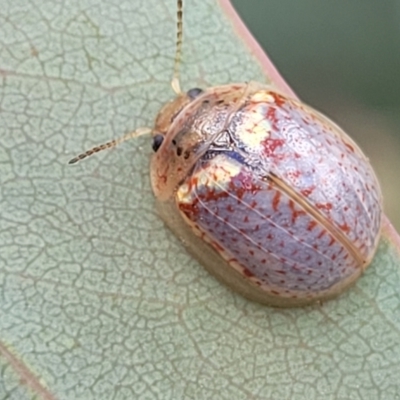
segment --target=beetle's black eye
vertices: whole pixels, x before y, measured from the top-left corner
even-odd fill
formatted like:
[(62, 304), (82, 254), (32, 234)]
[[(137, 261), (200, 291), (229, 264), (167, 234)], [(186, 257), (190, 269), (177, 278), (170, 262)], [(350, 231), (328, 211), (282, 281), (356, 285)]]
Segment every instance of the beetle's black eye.
[(164, 136), (160, 134), (157, 134), (153, 136), (153, 139), (152, 148), (154, 152), (157, 152), (163, 142), (164, 138)]
[(187, 93), (188, 97), (193, 100), (193, 99), (197, 97), (202, 93), (203, 93), (203, 90), (199, 88), (191, 88)]

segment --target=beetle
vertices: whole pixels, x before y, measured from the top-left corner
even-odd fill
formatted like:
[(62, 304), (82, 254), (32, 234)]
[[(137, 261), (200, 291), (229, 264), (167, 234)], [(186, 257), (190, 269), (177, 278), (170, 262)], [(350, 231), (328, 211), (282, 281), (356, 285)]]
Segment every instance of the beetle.
[(378, 246), (382, 217), (382, 196), (377, 178), (368, 160), (354, 141), (339, 127), (324, 115), (298, 100), (276, 90), (273, 86), (255, 82), (230, 84), (202, 89), (196, 87), (182, 93), (179, 82), (179, 70), (182, 42), (182, 0), (177, 0), (177, 41), (174, 72), (172, 84), (176, 97), (165, 105), (156, 117), (154, 128), (141, 128), (120, 138), (93, 148), (72, 159), (72, 163), (131, 138), (150, 133), (152, 137), (151, 182), (160, 215), (170, 228), (209, 271), (231, 288), (251, 300), (270, 305), (286, 307), (301, 306), (335, 297), (354, 282), (371, 262)]

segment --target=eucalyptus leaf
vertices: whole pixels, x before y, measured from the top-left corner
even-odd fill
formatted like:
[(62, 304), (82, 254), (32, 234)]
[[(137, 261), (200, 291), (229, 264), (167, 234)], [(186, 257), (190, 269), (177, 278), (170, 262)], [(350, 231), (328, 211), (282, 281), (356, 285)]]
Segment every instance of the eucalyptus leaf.
[[(176, 9), (174, 0), (162, 0), (34, 2), (4, 0), (0, 12), (0, 184), (0, 399), (308, 399), (397, 399), (400, 392), (400, 288), (398, 238), (387, 222), (379, 250), (371, 266), (355, 286), (335, 300), (302, 309), (274, 309), (249, 302), (214, 280), (188, 253), (157, 216), (149, 180), (150, 139), (145, 136), (70, 167), (66, 162), (82, 150), (141, 126), (151, 126), (159, 108), (174, 95), (169, 85), (172, 74), (175, 44)], [(272, 76), (255, 50), (239, 38), (230, 20), (215, 0), (185, 1), (185, 32), (183, 49), (182, 86), (186, 88), (248, 80), (268, 81)]]

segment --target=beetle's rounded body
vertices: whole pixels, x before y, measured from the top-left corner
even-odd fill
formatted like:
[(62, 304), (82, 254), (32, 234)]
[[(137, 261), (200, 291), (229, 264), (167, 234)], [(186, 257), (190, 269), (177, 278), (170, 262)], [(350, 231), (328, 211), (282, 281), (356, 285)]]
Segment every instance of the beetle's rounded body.
[(331, 297), (339, 293), (356, 279), (371, 261), (378, 243), (382, 212), (380, 188), (370, 164), (359, 148), (340, 128), (316, 111), (294, 99), (288, 98), (269, 87), (258, 83), (221, 86), (181, 95), (165, 106), (157, 117), (154, 134), (158, 141), (151, 163), (152, 184), (162, 217), (210, 271), (234, 289), (252, 300), (273, 305), (296, 306)]
[(323, 115), (295, 99), (287, 97), (269, 86), (254, 82), (212, 87), (205, 90), (194, 88), (185, 93), (180, 92), (179, 69), (182, 45), (182, 14), (183, 0), (177, 0), (177, 31), (174, 73), (171, 85), (177, 96), (163, 107), (157, 116), (154, 128), (139, 128), (123, 136), (92, 148), (70, 160), (72, 165), (100, 151), (114, 147), (125, 141), (151, 132), (153, 136), (151, 170), (152, 186), (162, 218), (210, 272), (233, 289), (252, 300), (275, 306), (299, 306), (333, 297), (353, 283), (370, 263), (377, 248), (381, 229), (382, 203), (379, 184), (369, 162), (355, 143), (337, 126)]

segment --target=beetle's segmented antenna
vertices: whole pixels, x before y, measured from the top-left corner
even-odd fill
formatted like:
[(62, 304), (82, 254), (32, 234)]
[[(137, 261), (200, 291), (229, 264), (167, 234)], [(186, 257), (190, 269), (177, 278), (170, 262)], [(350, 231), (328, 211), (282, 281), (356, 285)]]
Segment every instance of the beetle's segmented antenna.
[(183, 0), (177, 0), (177, 30), (176, 45), (176, 49), (174, 67), (174, 73), (171, 85), (175, 93), (178, 95), (182, 93), (181, 91), (179, 79), (179, 69), (181, 61), (182, 44), (183, 34)]
[(138, 128), (137, 130), (130, 132), (119, 138), (110, 141), (100, 145), (94, 147), (80, 154), (74, 158), (69, 161), (68, 164), (73, 164), (78, 162), (94, 154), (104, 150), (112, 148), (127, 140), (151, 133), (151, 128)]

